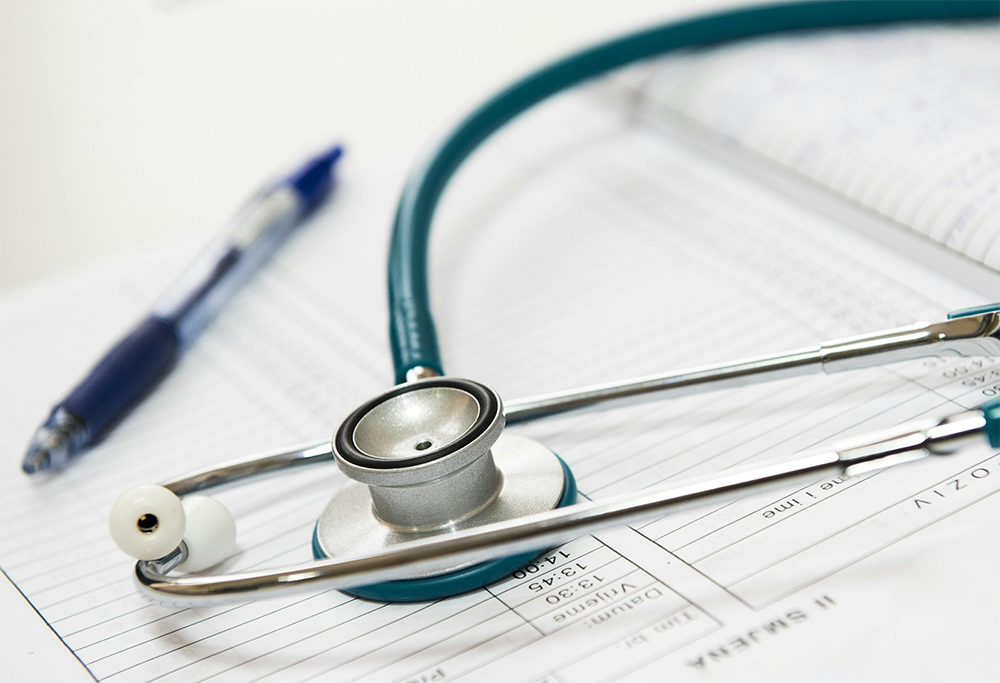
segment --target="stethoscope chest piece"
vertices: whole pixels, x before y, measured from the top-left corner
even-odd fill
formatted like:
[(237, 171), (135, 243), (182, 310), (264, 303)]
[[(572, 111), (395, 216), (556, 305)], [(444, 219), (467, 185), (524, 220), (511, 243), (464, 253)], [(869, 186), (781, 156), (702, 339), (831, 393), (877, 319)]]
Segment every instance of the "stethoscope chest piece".
[[(500, 396), (484, 385), (464, 379), (436, 378), (400, 385), (358, 408), (344, 421), (333, 439), (334, 451), (339, 468), (353, 481), (336, 493), (316, 523), (312, 549), (317, 560), (374, 553), (394, 545), (517, 518), (575, 503), (576, 485), (568, 468), (552, 451), (530, 439), (502, 433), (505, 424)], [(478, 588), (499, 578), (531, 560), (536, 552), (479, 563), (466, 563), (437, 572), (347, 590), (361, 597), (392, 601), (429, 600)]]

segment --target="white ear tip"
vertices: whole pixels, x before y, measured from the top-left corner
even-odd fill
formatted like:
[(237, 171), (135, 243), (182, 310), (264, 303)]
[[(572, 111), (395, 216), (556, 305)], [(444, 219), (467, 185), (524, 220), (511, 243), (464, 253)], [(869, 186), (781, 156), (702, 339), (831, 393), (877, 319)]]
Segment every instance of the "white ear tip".
[(221, 502), (206, 496), (194, 495), (185, 497), (182, 502), (187, 521), (184, 541), (188, 552), (187, 559), (178, 566), (178, 570), (186, 572), (196, 572), (210, 567), (220, 562), (231, 554), (235, 546), (236, 534), (236, 525), (233, 515)]
[(158, 559), (167, 555), (179, 546), (185, 531), (185, 511), (178, 496), (164, 487), (156, 485), (141, 485), (128, 490), (115, 501), (109, 516), (109, 529), (113, 540), (122, 551), (136, 559), (149, 560)]

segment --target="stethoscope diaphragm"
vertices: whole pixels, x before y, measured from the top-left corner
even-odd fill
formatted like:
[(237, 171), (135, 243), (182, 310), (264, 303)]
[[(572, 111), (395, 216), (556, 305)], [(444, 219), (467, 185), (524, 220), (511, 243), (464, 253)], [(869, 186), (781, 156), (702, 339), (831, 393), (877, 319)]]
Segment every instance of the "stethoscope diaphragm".
[[(569, 469), (551, 450), (531, 439), (502, 433), (504, 421), (501, 397), (483, 384), (460, 378), (436, 378), (400, 385), (361, 406), (346, 418), (334, 437), (334, 454), (341, 470), (354, 481), (338, 490), (319, 518), (313, 535), (313, 553), (317, 560), (375, 554), (399, 544), (513, 519), (575, 503), (576, 485)], [(422, 601), (471, 590), (501, 578), (537, 555), (537, 551), (478, 562), (469, 562), (406, 579), (347, 589), (350, 593), (367, 598), (392, 601)]]

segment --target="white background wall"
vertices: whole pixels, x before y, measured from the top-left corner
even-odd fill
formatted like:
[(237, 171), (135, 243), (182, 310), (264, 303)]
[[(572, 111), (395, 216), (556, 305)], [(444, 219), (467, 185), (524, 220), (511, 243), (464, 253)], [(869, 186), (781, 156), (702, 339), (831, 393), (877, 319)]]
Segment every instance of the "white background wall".
[(494, 89), (536, 65), (590, 41), (669, 16), (693, 12), (706, 4), (688, 0), (521, 0), (493, 1), (387, 0), (307, 2), (303, 0), (0, 0), (0, 288), (5, 292), (102, 259), (122, 258), (137, 248), (150, 248), (199, 231), (209, 235), (270, 173), (335, 140), (349, 147), (343, 170), (347, 174), (351, 164), (397, 154), (415, 154), (420, 145)]

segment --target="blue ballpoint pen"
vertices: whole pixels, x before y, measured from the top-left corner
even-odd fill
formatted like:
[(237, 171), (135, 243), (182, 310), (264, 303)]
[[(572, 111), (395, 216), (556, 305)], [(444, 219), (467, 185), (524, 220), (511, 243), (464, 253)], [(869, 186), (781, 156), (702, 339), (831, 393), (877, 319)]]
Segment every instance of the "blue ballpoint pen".
[(332, 186), (334, 165), (341, 154), (341, 147), (335, 147), (309, 161), (289, 176), (266, 186), (253, 197), (234, 218), (226, 229), (155, 303), (149, 314), (108, 352), (73, 391), (56, 406), (30, 442), (21, 467), (27, 474), (62, 467), (105, 434), (127, 410), (137, 403), (172, 366), (182, 351), (212, 318), (226, 300), (267, 259), (302, 220), (327, 197)]

